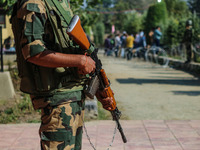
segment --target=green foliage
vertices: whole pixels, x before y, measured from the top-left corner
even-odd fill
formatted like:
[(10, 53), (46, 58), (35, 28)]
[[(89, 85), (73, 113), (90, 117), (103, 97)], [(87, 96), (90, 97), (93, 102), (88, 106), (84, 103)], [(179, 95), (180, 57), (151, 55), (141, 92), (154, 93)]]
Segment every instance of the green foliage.
[[(105, 14), (103, 15), (104, 19), (103, 20), (106, 27), (106, 33), (110, 33), (112, 24), (113, 25), (115, 25), (116, 30), (123, 31), (124, 26), (124, 22), (130, 21), (128, 20), (131, 18), (127, 16), (132, 14), (132, 12), (126, 12), (127, 10), (130, 11), (135, 11), (135, 9), (140, 12), (143, 13), (148, 6), (154, 2), (154, 0), (147, 0), (149, 1), (143, 0), (103, 0), (103, 8), (100, 9), (109, 12), (113, 12), (115, 13)], [(111, 5), (112, 3), (112, 7), (110, 7)]]
[(79, 15), (81, 22), (82, 27), (86, 30), (85, 31), (90, 37), (94, 35), (91, 34), (93, 33), (92, 28), (100, 19), (101, 21), (101, 17), (103, 17), (97, 12), (89, 13), (88, 10), (94, 9), (98, 9), (99, 5), (101, 4), (102, 0), (87, 0), (87, 6), (85, 7), (83, 7), (83, 0), (71, 0), (70, 2), (71, 8), (74, 14), (75, 14)]
[(20, 112), (28, 112), (26, 111), (30, 112), (28, 111), (33, 111), (33, 109), (31, 101), (29, 96), (27, 95), (25, 95), (23, 99), (22, 99), (20, 103), (17, 104), (17, 108), (18, 108)]
[(193, 35), (194, 33), (193, 38), (193, 43), (195, 43), (200, 42), (200, 18), (196, 16), (194, 16), (192, 20), (193, 20), (193, 32), (194, 30)]
[(200, 6), (199, 8), (200, 4), (200, 0), (188, 0), (189, 8), (192, 13), (196, 13), (199, 18), (200, 16)]
[(8, 66), (9, 66), (8, 70), (10, 73), (14, 88), (16, 89), (14, 90), (18, 92), (19, 90), (20, 92), (20, 79), (18, 75), (18, 69), (16, 68), (11, 68), (12, 65), (18, 65), (15, 63), (8, 62)]
[(0, 116), (0, 123), (6, 124), (12, 122), (16, 121), (18, 117), (18, 116), (13, 113), (11, 114), (1, 113)]
[(187, 5), (185, 1), (177, 0), (165, 0), (166, 5), (168, 13), (169, 16), (173, 16), (177, 18), (177, 17), (182, 18), (189, 15), (189, 10)]
[(98, 120), (110, 120), (112, 118), (110, 112), (104, 109), (103, 109), (102, 105), (98, 100)]
[(169, 16), (172, 16), (174, 13), (174, 9), (176, 4), (176, 0), (165, 0), (166, 5)]
[(115, 0), (103, 0), (103, 7), (105, 8), (109, 8), (113, 6), (115, 2)]
[[(101, 120), (111, 120), (112, 118), (112, 117), (111, 113), (103, 108), (101, 103), (98, 101), (98, 118), (96, 119)], [(120, 120), (129, 120), (128, 116), (124, 115), (126, 114), (121, 114), (123, 115), (120, 117)], [(118, 103), (117, 101), (118, 107), (118, 109), (123, 112), (124, 110), (124, 108), (123, 107), (119, 107), (121, 106), (119, 101)]]
[(185, 23), (187, 19), (188, 18), (184, 18), (180, 20), (179, 21), (177, 32), (177, 39), (179, 43), (182, 43), (184, 35), (185, 29)]
[(123, 30), (128, 32), (128, 34), (136, 34), (142, 27), (142, 19), (140, 15), (139, 17), (137, 13), (130, 13), (132, 14), (127, 14), (127, 20), (124, 21), (124, 23)]
[(166, 7), (165, 2), (160, 2), (162, 3), (158, 3), (149, 7), (147, 14), (146, 20), (145, 23), (145, 29), (147, 33), (153, 28), (157, 27), (155, 26), (159, 26), (164, 27), (161, 29), (165, 28), (166, 23), (168, 15), (167, 16), (167, 11)]
[(39, 118), (33, 118), (31, 114), (37, 114), (39, 113), (35, 112), (32, 106), (32, 103), (30, 99), (29, 95), (25, 94), (23, 94), (21, 99), (17, 99), (16, 101), (11, 103), (10, 101), (9, 103), (6, 101), (0, 105), (0, 123), (11, 123), (28, 122), (38, 122), (40, 121)]
[(103, 45), (104, 41), (104, 37), (105, 29), (104, 24), (101, 22), (97, 22), (96, 26), (94, 26), (94, 40), (95, 44), (99, 46), (102, 45)]
[[(116, 30), (122, 30), (123, 26), (123, 25), (122, 21), (123, 23), (126, 19), (127, 21), (127, 14), (123, 13), (119, 13), (121, 14), (113, 14), (111, 23), (115, 25)], [(128, 3), (124, 3), (123, 0), (119, 0), (118, 2), (113, 9), (116, 11), (128, 10), (126, 9), (128, 9)]]
[(187, 19), (188, 19), (190, 15), (188, 7), (185, 1), (177, 0), (165, 0), (166, 5), (168, 13), (169, 18), (166, 24), (167, 26), (165, 31), (164, 32), (164, 37), (163, 44), (170, 46), (175, 45), (182, 42), (183, 37), (185, 29), (185, 23)]
[(149, 1), (145, 0), (117, 0), (113, 1), (118, 5), (120, 2), (120, 5), (125, 5), (126, 9), (137, 9), (141, 11), (142, 12), (144, 11), (146, 7), (147, 7), (151, 4), (155, 2), (155, 0), (147, 0)]
[(0, 5), (3, 5), (6, 1), (7, 0), (0, 0)]
[(176, 19), (172, 18), (170, 18), (169, 21), (168, 25), (169, 24), (165, 32), (165, 36), (163, 42), (164, 40), (163, 44), (168, 45), (175, 45), (179, 42), (177, 37), (178, 35), (178, 27), (179, 23)]
[[(163, 37), (161, 41), (163, 44), (168, 45), (175, 45), (182, 41), (182, 38), (184, 33), (185, 27), (185, 23), (182, 23), (189, 17), (189, 13), (188, 8), (186, 4), (186, 2), (179, 0), (164, 0), (164, 1), (151, 6), (148, 10), (145, 23), (145, 29), (147, 34), (152, 28), (160, 25), (163, 33)], [(169, 19), (168, 17), (169, 15)]]
[(174, 11), (174, 16), (177, 18), (184, 18), (185, 16), (189, 16), (189, 10), (187, 5), (186, 2), (182, 1), (178, 1), (175, 6)]
[[(85, 0), (70, 0), (70, 4), (71, 8), (73, 11), (74, 12), (80, 11), (82, 9), (81, 6), (83, 6), (83, 1)], [(102, 3), (102, 0), (87, 0), (87, 7), (94, 7), (99, 4)]]
[(81, 19), (81, 22), (83, 26), (87, 26), (95, 23), (98, 18), (99, 14), (97, 13), (88, 13), (87, 9), (95, 8), (100, 4), (102, 0), (91, 0), (87, 1), (86, 8), (83, 7), (83, 0), (71, 0), (70, 3), (71, 8), (74, 14), (78, 14)]
[(17, 0), (0, 0), (0, 7), (4, 9), (0, 12), (0, 14), (11, 14), (12, 10), (12, 8), (14, 4)]
[(185, 23), (182, 23), (190, 16), (186, 2), (179, 0), (164, 0), (163, 2), (159, 3), (156, 4), (150, 7), (149, 7), (146, 19), (145, 25), (146, 29), (145, 27), (147, 33), (153, 28), (151, 27), (161, 26), (162, 31), (163, 33), (163, 37), (161, 42), (166, 45), (175, 45), (182, 41), (183, 34), (185, 29)]
[(96, 24), (96, 23), (99, 19), (100, 17), (101, 19), (101, 15), (97, 13), (88, 14), (88, 12), (83, 10), (80, 10), (78, 13), (81, 20), (81, 23), (83, 27), (84, 28), (88, 26), (90, 26), (90, 27), (95, 24)]

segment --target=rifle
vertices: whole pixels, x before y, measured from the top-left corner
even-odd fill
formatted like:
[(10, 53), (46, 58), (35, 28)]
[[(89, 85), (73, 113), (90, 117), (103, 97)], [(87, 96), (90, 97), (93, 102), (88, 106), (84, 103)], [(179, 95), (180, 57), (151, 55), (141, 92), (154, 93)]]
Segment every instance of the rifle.
[[(121, 135), (123, 142), (125, 143), (128, 141), (127, 140), (124, 134), (123, 130), (119, 121), (121, 114), (121, 113), (116, 106), (116, 102), (112, 91), (110, 86), (110, 82), (105, 73), (104, 69), (102, 69), (102, 65), (101, 60), (97, 57), (98, 49), (96, 48), (89, 42), (87, 37), (81, 25), (81, 23), (79, 17), (80, 16), (75, 15), (71, 20), (71, 21), (67, 30), (68, 35), (84, 50), (85, 50), (96, 63), (96, 68), (94, 73), (90, 74), (91, 77), (87, 86), (85, 92), (88, 97), (93, 99), (97, 92), (97, 90), (106, 91), (103, 93), (104, 97), (112, 97), (114, 103), (112, 109), (110, 110), (113, 120), (116, 121), (117, 127)], [(98, 100), (98, 96), (96, 96), (97, 98)]]

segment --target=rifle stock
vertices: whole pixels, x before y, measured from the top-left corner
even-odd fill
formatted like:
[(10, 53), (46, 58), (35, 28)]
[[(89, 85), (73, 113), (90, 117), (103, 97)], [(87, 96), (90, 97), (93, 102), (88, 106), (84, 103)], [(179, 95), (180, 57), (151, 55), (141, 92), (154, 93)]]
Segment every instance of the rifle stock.
[[(93, 75), (88, 89), (90, 89), (87, 92), (90, 98), (93, 98), (96, 93), (98, 89), (106, 91), (103, 93), (103, 97), (112, 97), (113, 101), (113, 104), (111, 112), (110, 110), (113, 120), (115, 120), (116, 121), (117, 127), (122, 137), (123, 142), (126, 143), (127, 141), (122, 128), (120, 124), (119, 119), (121, 115), (121, 113), (116, 106), (116, 102), (112, 91), (110, 85), (110, 83), (102, 66), (101, 61), (98, 59), (97, 54), (97, 50), (95, 50), (91, 55), (91, 56), (96, 63), (96, 66), (95, 75)], [(91, 45), (81, 25), (81, 23), (79, 18), (76, 14), (72, 19), (69, 25), (67, 32), (70, 37), (84, 50), (88, 50), (89, 49)]]

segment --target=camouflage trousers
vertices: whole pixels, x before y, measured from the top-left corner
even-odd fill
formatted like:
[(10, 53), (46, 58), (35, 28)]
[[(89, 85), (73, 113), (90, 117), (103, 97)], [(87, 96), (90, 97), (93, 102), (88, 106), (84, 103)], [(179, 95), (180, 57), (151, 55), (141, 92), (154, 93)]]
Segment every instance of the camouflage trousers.
[(186, 48), (187, 60), (189, 62), (190, 62), (192, 58), (192, 44), (191, 43), (187, 43), (185, 44)]
[(44, 150), (81, 150), (82, 140), (82, 132), (84, 112), (84, 102), (82, 101), (67, 101), (67, 102), (54, 107), (48, 106), (44, 108), (41, 109), (41, 124), (39, 132), (40, 133), (41, 141), (41, 149)]

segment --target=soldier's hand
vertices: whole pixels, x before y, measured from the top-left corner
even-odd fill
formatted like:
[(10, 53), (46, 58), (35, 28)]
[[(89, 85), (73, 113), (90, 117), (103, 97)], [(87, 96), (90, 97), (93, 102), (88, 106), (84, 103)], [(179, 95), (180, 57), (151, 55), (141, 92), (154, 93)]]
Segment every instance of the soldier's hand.
[(96, 65), (95, 67), (95, 62), (91, 57), (83, 55), (83, 57), (81, 59), (82, 62), (80, 63), (82, 64), (79, 68), (79, 74), (84, 74), (82, 75), (88, 74), (94, 71), (95, 71)]
[(115, 103), (112, 97), (106, 97), (105, 98), (104, 93), (105, 92), (98, 90), (96, 94), (96, 96), (98, 100), (99, 101), (100, 101), (104, 109), (108, 110), (109, 111), (114, 110), (116, 107), (116, 101)]

